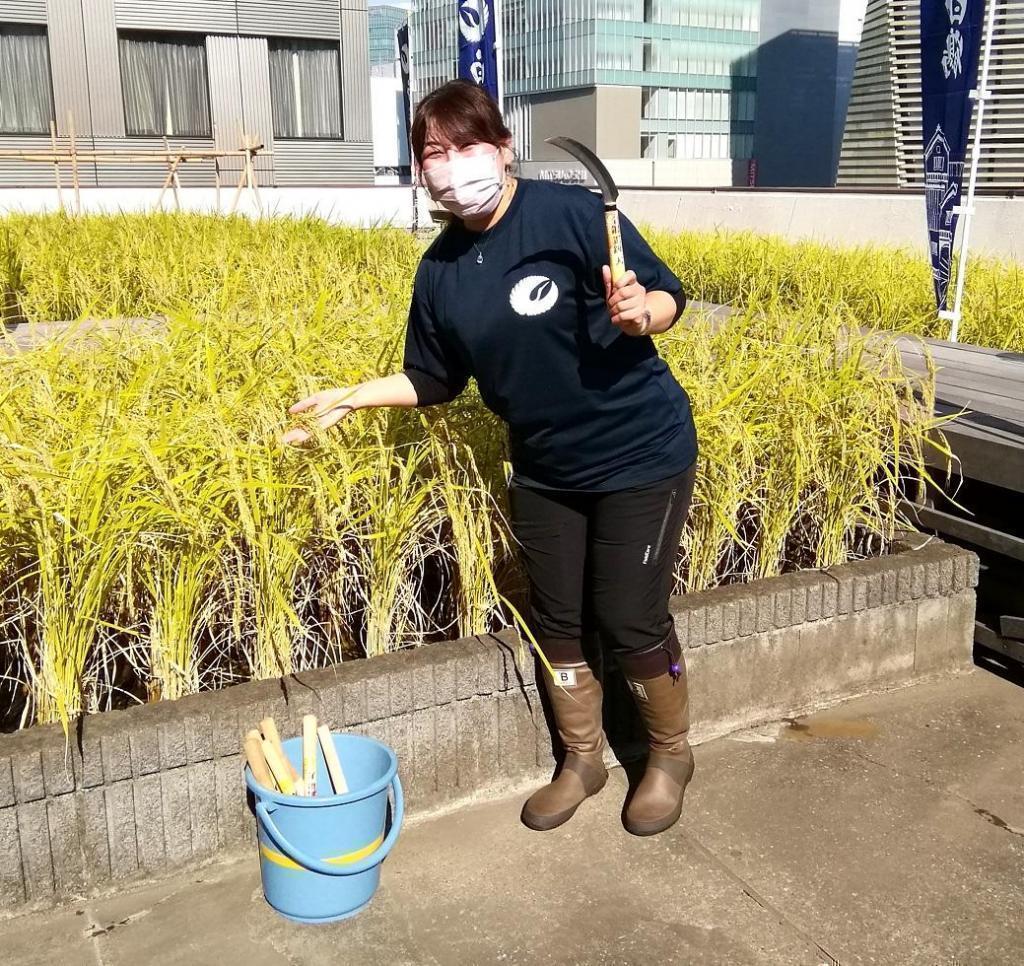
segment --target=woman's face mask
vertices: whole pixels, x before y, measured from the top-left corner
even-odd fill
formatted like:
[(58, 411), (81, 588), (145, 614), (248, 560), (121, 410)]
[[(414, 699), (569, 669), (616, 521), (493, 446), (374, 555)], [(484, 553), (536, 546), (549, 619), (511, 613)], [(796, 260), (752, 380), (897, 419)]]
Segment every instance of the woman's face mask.
[(500, 152), (492, 146), (472, 145), (460, 152), (449, 152), (447, 157), (436, 150), (425, 158), (422, 170), (423, 181), (433, 199), (461, 219), (486, 217), (493, 213), (500, 203), (504, 181), (504, 163)]

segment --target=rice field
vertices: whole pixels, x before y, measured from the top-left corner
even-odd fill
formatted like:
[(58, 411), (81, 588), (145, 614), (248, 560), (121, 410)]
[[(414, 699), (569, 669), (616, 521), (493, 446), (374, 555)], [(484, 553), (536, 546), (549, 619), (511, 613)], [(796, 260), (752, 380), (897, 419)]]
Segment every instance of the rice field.
[[(929, 264), (921, 255), (907, 251), (868, 246), (841, 249), (811, 242), (796, 242), (744, 232), (696, 233), (649, 232), (648, 236), (664, 260), (678, 274), (692, 298), (703, 301), (808, 314), (826, 312), (843, 318), (850, 324), (941, 339), (949, 337), (949, 321), (938, 320)], [(983, 258), (971, 258), (965, 289), (960, 338), (961, 342), (1024, 353), (1024, 265)], [(951, 304), (955, 290), (955, 276), (948, 292)]]
[[(515, 624), (522, 605), (522, 583), (504, 514), (507, 467), (502, 429), (471, 389), (450, 406), (426, 410), (360, 412), (304, 451), (278, 445), (288, 405), (315, 390), (392, 372), (400, 365), (407, 301), (421, 245), (404, 231), (335, 229), (317, 221), (162, 216), (8, 218), (0, 222), (0, 277), (8, 319), (163, 317), (162, 324), (68, 333), (23, 351), (0, 351), (0, 726), (12, 728), (157, 700)], [(702, 445), (701, 470), (676, 569), (680, 589), (699, 589), (883, 551), (899, 525), (892, 499), (920, 479), (931, 419), (931, 381), (905, 371), (887, 339), (850, 334), (846, 312), (829, 311), (823, 298), (807, 313), (763, 299), (719, 326), (701, 318), (660, 338), (662, 351), (691, 395)]]

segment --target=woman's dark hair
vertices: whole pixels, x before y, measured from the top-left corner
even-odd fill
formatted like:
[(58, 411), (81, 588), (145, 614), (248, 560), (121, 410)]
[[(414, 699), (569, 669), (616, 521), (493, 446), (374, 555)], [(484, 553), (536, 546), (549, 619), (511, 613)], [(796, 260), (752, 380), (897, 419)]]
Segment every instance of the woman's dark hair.
[(512, 136), (503, 119), (495, 102), (483, 88), (466, 80), (456, 80), (447, 83), (426, 96), (417, 106), (411, 129), (412, 148), (417, 164), (421, 165), (428, 132), (434, 133), (458, 149), (474, 143), (487, 143), (500, 146), (511, 140)]

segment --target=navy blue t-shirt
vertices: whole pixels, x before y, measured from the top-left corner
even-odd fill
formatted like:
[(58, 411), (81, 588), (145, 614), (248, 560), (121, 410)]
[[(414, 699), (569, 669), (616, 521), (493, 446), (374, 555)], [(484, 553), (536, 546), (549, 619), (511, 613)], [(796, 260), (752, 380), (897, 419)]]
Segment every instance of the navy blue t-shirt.
[[(522, 179), (504, 216), (487, 232), (473, 233), (455, 219), (427, 250), (417, 271), (406, 336), (404, 370), (415, 387), (421, 406), (444, 402), (457, 396), (474, 376), (484, 404), (508, 424), (511, 461), (519, 484), (546, 488), (599, 491), (623, 489), (664, 479), (686, 470), (697, 457), (697, 442), (688, 397), (659, 355), (651, 338), (625, 335), (609, 319), (600, 267), (608, 261), (603, 205), (599, 197), (583, 187)], [(645, 288), (681, 295), (681, 285), (625, 217), (621, 218), (625, 263)]]

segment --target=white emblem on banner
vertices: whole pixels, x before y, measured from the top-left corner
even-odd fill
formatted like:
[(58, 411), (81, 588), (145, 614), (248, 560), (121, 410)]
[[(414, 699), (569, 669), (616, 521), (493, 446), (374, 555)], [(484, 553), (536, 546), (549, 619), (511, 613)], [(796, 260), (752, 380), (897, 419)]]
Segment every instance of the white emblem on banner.
[(963, 56), (963, 37), (957, 29), (952, 28), (947, 38), (945, 50), (942, 59), (942, 67), (946, 78), (959, 77), (963, 70), (962, 60)]
[(482, 52), (477, 49), (476, 59), (471, 66), (470, 71), (475, 82), (479, 85), (484, 85), (484, 74), (485, 70), (482, 61)]
[(468, 43), (477, 44), (481, 42), (487, 28), (489, 15), (486, 0), (466, 0), (460, 5), (459, 16), (459, 25), (462, 35)]

